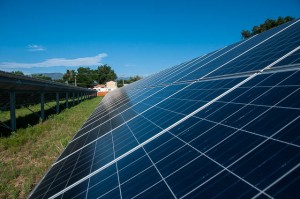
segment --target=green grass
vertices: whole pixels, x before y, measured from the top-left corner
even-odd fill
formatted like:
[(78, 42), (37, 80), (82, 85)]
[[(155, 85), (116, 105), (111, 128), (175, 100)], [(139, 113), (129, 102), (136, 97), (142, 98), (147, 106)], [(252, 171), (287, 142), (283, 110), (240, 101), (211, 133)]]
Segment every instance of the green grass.
[[(25, 107), (21, 107), (21, 108), (16, 109), (16, 118), (21, 117), (27, 116), (28, 115), (33, 113)], [(10, 120), (10, 111), (1, 111), (0, 114), (1, 121), (5, 121)], [(54, 102), (47, 102), (44, 106), (45, 111), (52, 108), (53, 109), (55, 109), (56, 103), (56, 102), (52, 101)], [(40, 104), (35, 104), (37, 105), (29, 105), (28, 108), (35, 112), (39, 112), (40, 110)], [(65, 101), (60, 101), (60, 104), (65, 103)], [(70, 101), (69, 102), (70, 104)]]
[(38, 182), (58, 156), (94, 110), (102, 98), (98, 97), (90, 100), (87, 100), (72, 108), (63, 110), (60, 114), (50, 116), (45, 122), (23, 129), (18, 129), (17, 133), (13, 133), (10, 137), (4, 138), (0, 138), (0, 198), (25, 198)]

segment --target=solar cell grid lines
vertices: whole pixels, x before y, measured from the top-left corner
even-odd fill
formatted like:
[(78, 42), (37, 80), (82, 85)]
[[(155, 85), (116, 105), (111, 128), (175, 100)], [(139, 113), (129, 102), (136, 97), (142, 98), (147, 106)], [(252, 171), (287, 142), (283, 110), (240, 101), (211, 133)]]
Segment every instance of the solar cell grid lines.
[(299, 189), (300, 143), (299, 139), (300, 125), (300, 20), (295, 20), (251, 38), (175, 66), (109, 93), (99, 105), (29, 196), (29, 198), (216, 198), (295, 198), (300, 196)]

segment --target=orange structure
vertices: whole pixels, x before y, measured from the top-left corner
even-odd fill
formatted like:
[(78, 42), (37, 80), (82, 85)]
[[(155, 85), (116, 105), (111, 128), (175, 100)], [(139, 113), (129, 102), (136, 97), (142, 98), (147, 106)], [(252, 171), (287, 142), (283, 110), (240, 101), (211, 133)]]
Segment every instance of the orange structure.
[(99, 97), (103, 97), (109, 92), (104, 91), (102, 92), (97, 92), (97, 96)]

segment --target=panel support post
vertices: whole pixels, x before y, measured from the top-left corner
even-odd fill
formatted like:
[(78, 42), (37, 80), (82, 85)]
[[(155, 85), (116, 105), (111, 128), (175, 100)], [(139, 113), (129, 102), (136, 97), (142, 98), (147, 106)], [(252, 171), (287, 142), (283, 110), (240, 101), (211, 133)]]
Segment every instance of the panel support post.
[(16, 96), (14, 91), (13, 91), (11, 92), (10, 93), (10, 113), (11, 127), (12, 131), (16, 131), (16, 112), (15, 114), (16, 105), (15, 107), (16, 101)]
[(44, 108), (45, 98), (45, 94), (43, 93), (41, 93), (41, 117), (42, 121), (45, 121), (45, 112)]
[(68, 100), (69, 96), (69, 93), (67, 91), (66, 96), (66, 108), (69, 108)]
[(75, 93), (73, 91), (72, 96), (72, 104), (74, 107), (75, 103)]
[(58, 114), (60, 110), (59, 109), (59, 94), (57, 91), (56, 96), (56, 114)]

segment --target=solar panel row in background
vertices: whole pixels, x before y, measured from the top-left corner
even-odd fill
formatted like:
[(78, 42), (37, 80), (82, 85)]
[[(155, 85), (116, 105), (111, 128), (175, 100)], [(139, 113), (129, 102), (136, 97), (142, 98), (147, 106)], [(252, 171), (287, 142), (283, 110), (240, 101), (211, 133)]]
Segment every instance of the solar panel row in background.
[(300, 46), (300, 21), (293, 21), (248, 39), (186, 62), (165, 70), (110, 93), (106, 96), (31, 194), (31, 198), (156, 198), (189, 198), (193, 197), (210, 198), (214, 197), (245, 198), (253, 197), (280, 198), (299, 196), (299, 190), (300, 142), (299, 138), (300, 126)]

